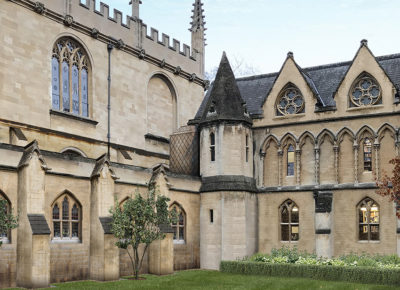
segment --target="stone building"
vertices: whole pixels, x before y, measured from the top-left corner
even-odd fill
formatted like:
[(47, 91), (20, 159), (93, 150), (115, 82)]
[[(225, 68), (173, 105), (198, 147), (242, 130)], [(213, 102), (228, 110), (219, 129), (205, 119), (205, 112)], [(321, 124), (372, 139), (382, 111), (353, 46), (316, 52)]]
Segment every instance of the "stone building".
[(179, 222), (169, 229), (164, 240), (152, 244), (146, 257), (143, 271), (158, 274), (193, 268), (218, 269), (220, 261), (246, 256), (284, 246), (294, 246), (322, 256), (335, 256), (351, 252), (400, 254), (400, 224), (395, 215), (396, 205), (375, 194), (375, 177), (392, 168), (387, 162), (399, 153), (400, 54), (375, 58), (364, 39), (353, 61), (301, 69), (290, 52), (279, 73), (236, 79), (224, 54), (216, 78), (204, 97), (205, 24), (201, 0), (195, 0), (191, 25), (192, 43), (190, 47), (147, 26), (139, 17), (140, 0), (132, 0), (132, 15), (125, 18), (116, 10), (110, 15), (109, 7), (101, 2), (99, 11), (94, 0), (40, 0), (0, 0), (0, 64), (0, 197), (8, 200), (8, 206), (20, 213), (20, 226), (8, 233), (0, 233), (3, 245), (0, 249), (0, 287), (14, 286), (37, 287), (56, 282), (87, 279), (112, 280), (132, 272), (127, 254), (117, 249), (109, 227), (109, 210), (116, 200), (121, 203), (137, 191), (145, 193), (148, 183), (155, 183), (179, 214)]

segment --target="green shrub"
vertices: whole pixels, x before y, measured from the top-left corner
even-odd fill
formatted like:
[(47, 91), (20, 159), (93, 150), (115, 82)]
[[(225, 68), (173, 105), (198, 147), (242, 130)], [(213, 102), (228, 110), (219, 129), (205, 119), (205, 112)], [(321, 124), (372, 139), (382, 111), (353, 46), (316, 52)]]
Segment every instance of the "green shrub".
[(347, 266), (339, 267), (320, 265), (288, 264), (272, 264), (263, 262), (241, 261), (222, 261), (220, 265), (220, 271), (228, 273), (252, 275), (262, 275), (280, 277), (291, 277), (308, 278), (320, 280), (337, 281), (343, 281), (357, 283), (379, 284), (392, 285), (400, 285), (400, 269), (389, 269), (366, 267), (351, 267)]

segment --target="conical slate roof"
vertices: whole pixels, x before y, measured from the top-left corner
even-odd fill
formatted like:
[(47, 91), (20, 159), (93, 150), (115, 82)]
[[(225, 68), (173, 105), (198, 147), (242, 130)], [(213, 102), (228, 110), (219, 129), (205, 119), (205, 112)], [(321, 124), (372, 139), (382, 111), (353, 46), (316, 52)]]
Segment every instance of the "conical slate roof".
[(248, 113), (246, 104), (241, 95), (239, 88), (238, 88), (234, 74), (232, 70), (225, 52), (224, 51), (220, 64), (215, 80), (211, 89), (210, 95), (205, 106), (202, 117), (199, 123), (202, 124), (215, 121), (237, 121), (252, 124), (252, 121)]

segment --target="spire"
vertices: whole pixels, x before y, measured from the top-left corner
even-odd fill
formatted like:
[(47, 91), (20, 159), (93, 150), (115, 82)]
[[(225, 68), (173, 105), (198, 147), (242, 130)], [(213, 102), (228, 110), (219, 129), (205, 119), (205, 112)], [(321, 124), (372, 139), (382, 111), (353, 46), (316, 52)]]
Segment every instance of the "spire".
[(207, 30), (205, 28), (205, 26), (206, 22), (204, 21), (205, 17), (203, 14), (204, 11), (203, 6), (204, 5), (201, 0), (195, 0), (195, 3), (193, 4), (194, 8), (192, 11), (193, 13), (191, 25), (191, 27), (189, 30), (192, 32), (196, 32), (201, 29)]
[(130, 15), (134, 18), (139, 19), (139, 7), (141, 3), (142, 5), (142, 1), (140, 0), (131, 0), (129, 3), (129, 5), (132, 5), (132, 15)]
[(220, 64), (215, 80), (211, 89), (210, 96), (208, 100), (202, 117), (200, 123), (204, 123), (216, 121), (237, 121), (252, 124), (252, 121), (248, 113), (246, 105), (242, 97), (233, 72), (225, 52), (224, 51)]

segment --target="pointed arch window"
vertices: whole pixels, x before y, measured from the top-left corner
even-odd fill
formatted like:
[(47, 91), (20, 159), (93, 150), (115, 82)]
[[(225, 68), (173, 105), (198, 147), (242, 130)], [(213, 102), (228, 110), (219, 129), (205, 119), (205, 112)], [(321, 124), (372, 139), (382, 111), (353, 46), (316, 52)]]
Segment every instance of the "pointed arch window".
[(246, 135), (245, 146), (245, 151), (246, 149), (245, 154), (246, 162), (250, 161), (249, 160), (249, 135)]
[(53, 203), (52, 210), (52, 235), (53, 241), (78, 242), (81, 240), (81, 233), (82, 213), (80, 204), (71, 195), (67, 194), (63, 194)]
[(89, 84), (88, 77), (89, 79), (90, 65), (88, 55), (84, 49), (79, 43), (72, 39), (67, 37), (63, 37), (56, 42), (53, 48), (52, 61), (51, 59), (52, 69), (52, 109), (71, 113), (75, 115), (80, 115), (84, 117), (89, 117), (89, 103), (88, 98)]
[[(11, 237), (11, 232), (6, 230), (7, 231), (1, 231), (1, 228), (0, 230), (0, 242), (1, 240), (2, 244), (6, 244), (10, 243)], [(6, 215), (10, 214), (11, 208), (9, 201), (4, 197), (0, 191), (0, 199), (5, 206), (4, 210)]]
[(210, 155), (212, 163), (214, 160), (215, 162), (215, 149), (216, 145), (215, 144), (215, 134), (212, 132), (210, 135)]
[(177, 216), (177, 221), (171, 225), (174, 231), (174, 238), (173, 236), (174, 243), (185, 243), (186, 235), (186, 216), (185, 212), (182, 207), (174, 203), (171, 207), (174, 212), (175, 210), (175, 212)]
[(375, 201), (370, 198), (366, 198), (360, 202), (357, 209), (359, 218), (359, 241), (379, 241), (380, 214), (379, 206)]
[(372, 170), (372, 144), (370, 139), (369, 138), (365, 138), (363, 144), (363, 153), (364, 167), (364, 171), (371, 172)]
[(287, 200), (281, 205), (279, 210), (280, 214), (280, 221), (281, 241), (295, 242), (299, 240), (299, 209), (297, 205), (291, 200)]
[(379, 84), (372, 76), (367, 73), (363, 73), (355, 80), (350, 91), (350, 97), (349, 95), (350, 103), (350, 107), (359, 107), (376, 105), (382, 103), (382, 90)]
[(290, 144), (287, 151), (287, 176), (294, 176), (295, 174), (295, 153), (294, 146), (291, 144)]
[(288, 84), (282, 91), (278, 97), (278, 101), (276, 107), (276, 114), (279, 116), (299, 114), (305, 112), (305, 103), (304, 98), (301, 92), (296, 86), (292, 84)]

